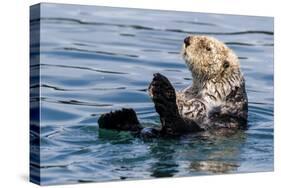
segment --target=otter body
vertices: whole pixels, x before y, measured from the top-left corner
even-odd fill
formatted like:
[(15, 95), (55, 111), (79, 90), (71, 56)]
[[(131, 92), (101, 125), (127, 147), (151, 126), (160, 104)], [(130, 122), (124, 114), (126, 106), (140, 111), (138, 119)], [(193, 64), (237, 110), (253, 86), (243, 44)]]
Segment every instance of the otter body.
[[(191, 86), (180, 91), (176, 92), (169, 80), (164, 76), (159, 73), (154, 74), (154, 77), (148, 88), (149, 94), (155, 104), (155, 108), (160, 117), (162, 127), (161, 130), (151, 129), (144, 129), (138, 124), (137, 129), (133, 128), (141, 135), (180, 135), (192, 132), (205, 131), (238, 130), (247, 128), (248, 104), (244, 78), (240, 70), (238, 57), (223, 43), (211, 37), (203, 36), (192, 36), (185, 38), (182, 50), (182, 56), (192, 74), (193, 82)], [(127, 121), (124, 125), (120, 124), (116, 119), (119, 115), (114, 116), (115, 120), (112, 122), (106, 113), (99, 118), (99, 127), (120, 130), (131, 130), (127, 125), (131, 123)], [(132, 125), (135, 127), (137, 117), (134, 113), (126, 114), (128, 110), (115, 111), (116, 114), (122, 114), (122, 118), (134, 115), (134, 118), (131, 117), (127, 119), (133, 119)], [(106, 120), (111, 122), (110, 126), (103, 123)], [(108, 114), (114, 114), (113, 112)]]

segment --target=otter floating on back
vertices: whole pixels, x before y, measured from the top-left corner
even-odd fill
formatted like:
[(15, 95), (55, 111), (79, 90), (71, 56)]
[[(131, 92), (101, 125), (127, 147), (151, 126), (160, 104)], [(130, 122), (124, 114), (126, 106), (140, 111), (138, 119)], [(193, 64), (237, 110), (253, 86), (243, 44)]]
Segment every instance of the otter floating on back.
[(244, 78), (240, 70), (238, 56), (223, 43), (214, 38), (205, 36), (190, 36), (184, 39), (184, 43), (182, 49), (182, 56), (192, 74), (193, 82), (191, 86), (180, 91), (176, 92), (174, 88), (166, 77), (157, 72), (154, 77), (148, 88), (149, 94), (154, 102), (156, 111), (159, 114), (162, 128), (159, 130), (151, 128), (142, 128), (133, 109), (124, 109), (108, 113), (101, 115), (98, 121), (99, 127), (102, 128), (131, 131), (141, 135), (150, 137), (159, 136), (174, 136), (181, 135), (193, 132), (204, 131), (226, 132), (230, 130), (233, 131), (247, 128), (248, 104)]

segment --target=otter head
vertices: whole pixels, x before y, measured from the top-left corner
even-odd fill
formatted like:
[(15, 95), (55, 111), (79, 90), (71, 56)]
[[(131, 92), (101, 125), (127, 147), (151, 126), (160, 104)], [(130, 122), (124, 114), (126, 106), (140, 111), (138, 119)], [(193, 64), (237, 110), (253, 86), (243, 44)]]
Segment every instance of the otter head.
[(239, 61), (237, 57), (231, 49), (226, 46), (223, 42), (221, 42), (214, 38), (205, 36), (190, 36), (186, 38), (185, 37), (182, 52), (183, 57), (187, 65), (192, 73), (194, 79), (200, 80), (221, 79), (222, 77), (226, 77), (231, 74), (235, 72), (239, 71)]

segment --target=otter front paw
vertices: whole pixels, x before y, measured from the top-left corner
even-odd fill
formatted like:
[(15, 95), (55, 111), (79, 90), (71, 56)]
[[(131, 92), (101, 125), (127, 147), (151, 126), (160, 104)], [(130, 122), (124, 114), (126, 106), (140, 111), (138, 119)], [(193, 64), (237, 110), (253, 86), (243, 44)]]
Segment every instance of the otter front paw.
[(155, 73), (152, 81), (148, 89), (150, 95), (155, 105), (156, 110), (159, 114), (162, 119), (168, 117), (177, 116), (176, 96), (175, 90), (167, 78), (159, 73)]
[(154, 77), (151, 83), (150, 84), (148, 89), (150, 97), (152, 97), (153, 100), (158, 100), (173, 101), (173, 103), (176, 99), (176, 94), (174, 89), (172, 85), (168, 79), (164, 76), (159, 73), (156, 73), (153, 75)]

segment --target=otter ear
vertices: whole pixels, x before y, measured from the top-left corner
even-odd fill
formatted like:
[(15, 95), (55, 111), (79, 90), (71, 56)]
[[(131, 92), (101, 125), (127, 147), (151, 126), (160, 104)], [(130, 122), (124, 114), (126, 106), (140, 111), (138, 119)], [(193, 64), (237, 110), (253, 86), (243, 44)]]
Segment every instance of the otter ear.
[(224, 59), (223, 65), (224, 69), (227, 69), (229, 66), (229, 61), (225, 60)]

